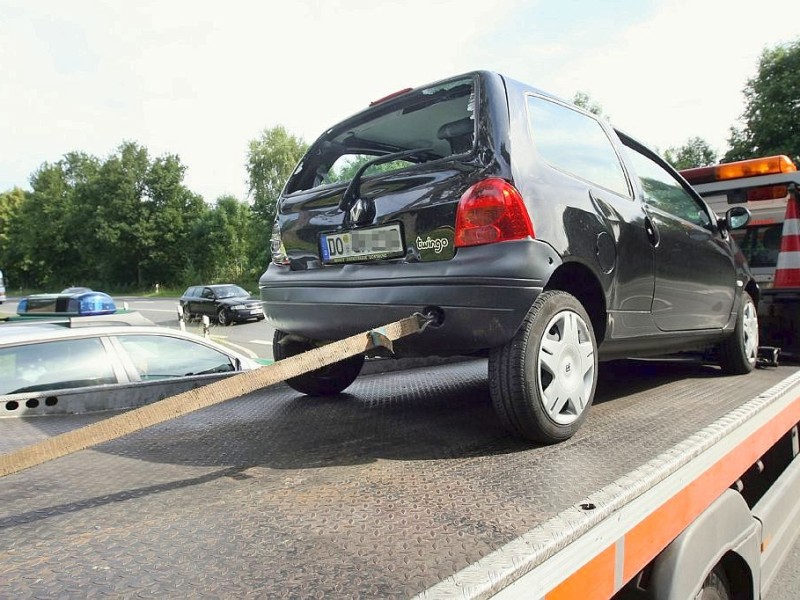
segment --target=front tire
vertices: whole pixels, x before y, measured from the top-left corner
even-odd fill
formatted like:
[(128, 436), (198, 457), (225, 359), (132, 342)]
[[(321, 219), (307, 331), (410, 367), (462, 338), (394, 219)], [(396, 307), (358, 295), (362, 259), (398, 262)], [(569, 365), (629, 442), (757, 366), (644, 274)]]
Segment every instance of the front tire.
[(231, 325), (231, 318), (225, 308), (220, 308), (217, 314), (217, 320), (220, 326), (227, 326)]
[(757, 360), (759, 341), (758, 321), (756, 305), (749, 293), (745, 291), (742, 295), (742, 299), (735, 327), (734, 332), (719, 344), (719, 364), (725, 373), (737, 375), (746, 374), (750, 372), (755, 368)]
[(563, 441), (575, 434), (584, 420), (592, 402), (596, 385), (597, 359), (597, 346), (590, 318), (581, 303), (572, 295), (562, 291), (554, 290), (540, 293), (516, 334), (508, 343), (491, 351), (489, 362), (489, 380), (491, 397), (498, 416), (509, 430), (531, 441), (547, 444)]
[[(341, 361), (287, 380), (287, 384), (296, 391), (310, 395), (325, 395), (338, 394), (351, 385), (358, 376), (363, 366), (365, 359), (364, 354), (358, 354)], [(277, 329), (273, 338), (273, 354), (276, 361), (303, 353), (316, 347), (312, 342), (295, 338)]]

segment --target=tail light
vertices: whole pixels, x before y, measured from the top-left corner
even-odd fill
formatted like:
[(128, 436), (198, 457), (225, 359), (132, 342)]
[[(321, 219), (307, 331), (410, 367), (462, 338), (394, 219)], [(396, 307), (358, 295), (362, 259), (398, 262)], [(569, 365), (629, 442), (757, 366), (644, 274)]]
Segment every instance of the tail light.
[(473, 185), (461, 196), (456, 215), (455, 238), (456, 247), (472, 246), (531, 237), (535, 237), (532, 223), (521, 195), (513, 185), (501, 178), (488, 178)]
[(281, 238), (280, 232), (277, 231), (277, 225), (271, 236), (270, 247), (273, 264), (284, 266), (289, 264), (290, 262)]

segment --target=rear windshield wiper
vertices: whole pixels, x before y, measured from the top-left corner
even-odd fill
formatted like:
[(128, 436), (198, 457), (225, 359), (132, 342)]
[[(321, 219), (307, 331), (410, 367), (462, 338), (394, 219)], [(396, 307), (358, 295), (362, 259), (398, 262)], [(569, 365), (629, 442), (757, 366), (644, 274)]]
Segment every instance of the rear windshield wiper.
[(343, 194), (338, 207), (340, 211), (348, 211), (360, 194), (360, 180), (366, 170), (370, 167), (400, 159), (411, 157), (415, 155), (432, 151), (432, 147), (427, 147), (396, 152), (377, 157), (365, 163), (357, 170), (348, 186)]

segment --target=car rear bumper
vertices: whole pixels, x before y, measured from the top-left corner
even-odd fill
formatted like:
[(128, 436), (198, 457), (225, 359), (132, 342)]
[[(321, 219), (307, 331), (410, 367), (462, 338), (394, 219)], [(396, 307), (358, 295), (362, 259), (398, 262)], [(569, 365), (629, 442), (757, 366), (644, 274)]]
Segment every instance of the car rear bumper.
[(447, 355), (471, 353), (507, 342), (516, 332), (530, 307), (561, 260), (551, 247), (534, 239), (460, 249), (452, 260), (426, 263), (407, 263), (355, 264), (298, 271), (271, 265), (261, 278), (259, 284), (267, 320), (276, 329), (314, 339), (327, 340), (338, 339), (406, 317), (415, 312), (435, 307), (443, 312), (441, 324), (397, 344), (396, 351), (399, 355)]

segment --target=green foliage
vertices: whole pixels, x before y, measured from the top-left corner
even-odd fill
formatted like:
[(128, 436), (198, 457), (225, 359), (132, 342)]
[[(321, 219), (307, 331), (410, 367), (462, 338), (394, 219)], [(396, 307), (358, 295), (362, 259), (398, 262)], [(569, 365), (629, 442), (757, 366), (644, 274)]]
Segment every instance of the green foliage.
[(22, 261), (22, 254), (15, 241), (22, 236), (20, 215), (25, 198), (25, 192), (17, 187), (7, 192), (0, 193), (0, 270), (3, 271), (7, 286), (12, 282), (16, 285), (20, 278), (20, 273), (17, 267)]
[(250, 141), (247, 158), (247, 167), (250, 193), (253, 200), (252, 208), (253, 216), (249, 225), (250, 257), (251, 264), (260, 266), (261, 272), (268, 265), (270, 258), (269, 245), (277, 200), (286, 182), (307, 149), (307, 144), (299, 138), (289, 134), (283, 126), (277, 126), (269, 129), (265, 129), (257, 139)]
[(186, 168), (177, 155), (169, 154), (152, 158), (145, 147), (125, 141), (109, 156), (103, 160), (80, 152), (70, 152), (54, 163), (44, 163), (30, 176), (31, 192), (16, 189), (0, 193), (0, 268), (15, 288), (56, 291), (69, 285), (82, 285), (108, 291), (152, 291), (158, 283), (161, 290), (183, 290), (187, 285), (231, 281), (251, 290), (269, 262), (268, 244), (277, 199), (284, 183), (305, 151), (307, 146), (280, 126), (263, 132), (260, 138), (250, 142), (247, 165), (253, 204), (225, 195), (211, 206), (183, 184)]
[[(193, 237), (204, 242), (194, 246), (189, 256), (190, 260), (188, 264), (183, 264), (185, 271), (184, 279), (188, 282), (232, 281), (237, 282), (249, 277), (252, 282), (253, 274), (247, 261), (249, 241), (247, 235), (252, 215), (248, 204), (230, 196), (223, 196), (217, 200), (216, 206), (205, 211), (194, 224)], [(254, 269), (263, 271), (265, 265), (260, 264)]]
[(725, 161), (731, 161), (780, 154), (787, 154), (796, 164), (800, 162), (800, 38), (794, 42), (764, 50), (760, 58), (757, 75), (748, 81), (744, 90), (745, 108), (742, 118), (743, 124), (741, 128), (733, 127), (728, 141), (730, 148), (724, 157)]
[[(377, 157), (370, 155), (359, 155), (337, 168), (335, 167), (328, 175), (328, 181), (331, 183), (344, 182), (352, 180), (356, 173), (365, 163)], [(413, 163), (408, 162), (410, 161), (397, 160), (386, 163), (382, 163), (368, 167), (364, 174), (366, 176), (387, 172), (406, 167)]]
[(572, 103), (581, 108), (598, 116), (602, 116), (604, 114), (602, 106), (596, 101), (592, 100), (588, 93), (581, 91), (577, 91), (572, 99)]
[(668, 162), (676, 169), (680, 170), (704, 166), (713, 164), (717, 162), (717, 155), (715, 151), (708, 142), (699, 137), (694, 137), (689, 139), (680, 147), (671, 147), (666, 150), (664, 154), (664, 159)]

